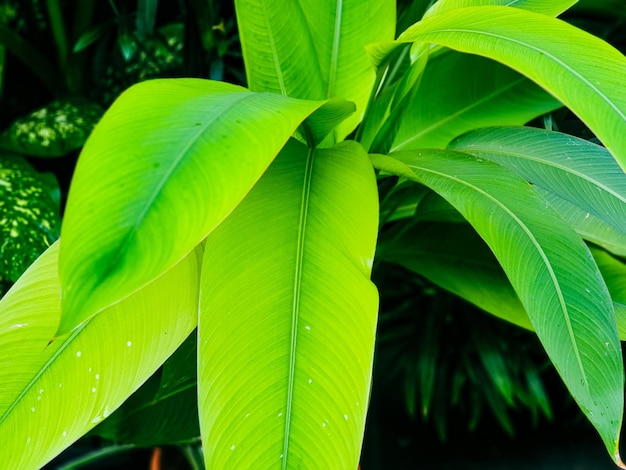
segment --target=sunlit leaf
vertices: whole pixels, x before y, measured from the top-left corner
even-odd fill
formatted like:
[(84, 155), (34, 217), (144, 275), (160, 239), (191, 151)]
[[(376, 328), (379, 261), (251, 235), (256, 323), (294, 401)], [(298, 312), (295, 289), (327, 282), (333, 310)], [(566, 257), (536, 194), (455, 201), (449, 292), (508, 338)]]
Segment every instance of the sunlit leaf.
[(298, 126), (324, 103), (303, 101), (266, 93), (252, 93), (236, 85), (195, 79), (145, 81), (126, 91), (107, 112), (84, 147), (72, 181), (62, 230), (63, 240), (60, 257), (60, 274), (63, 293), (63, 314), (58, 334), (65, 333), (103, 308), (125, 297), (169, 268), (195, 247), (243, 198)]
[(425, 13), (424, 18), (443, 13), (457, 8), (481, 6), (494, 5), (508, 6), (527, 10), (551, 16), (557, 16), (565, 11), (575, 4), (579, 0), (439, 0)]
[(360, 0), (327, 0), (299, 2), (288, 0), (274, 0), (270, 2), (259, 0), (237, 0), (236, 5), (238, 23), (249, 87), (254, 91), (269, 91), (297, 98), (317, 100), (337, 97), (349, 100), (356, 104), (357, 113), (342, 124), (335, 133), (338, 141), (352, 131), (363, 115), (375, 78), (375, 70), (365, 51), (365, 46), (376, 41), (393, 39), (395, 19), (395, 0), (375, 0), (368, 2), (366, 9)]
[(376, 323), (377, 292), (369, 279), (377, 229), (377, 200), (374, 174), (362, 146), (350, 141), (328, 149), (312, 151), (292, 140), (238, 208), (207, 238), (203, 268), (199, 328), (199, 401), (202, 438), (208, 468), (357, 468), (368, 400)]
[(199, 267), (199, 254), (194, 252), (158, 279), (127, 299), (112, 307), (74, 331), (70, 336), (49, 343), (60, 317), (60, 290), (57, 275), (58, 244), (55, 244), (27, 271), (0, 302), (0, 348), (4, 353), (0, 358), (0, 460), (6, 468), (24, 469), (40, 467), (109, 415), (134, 391), (144, 382), (183, 341), (196, 326)]
[(462, 214), (491, 248), (518, 295), (534, 328), (549, 356), (579, 406), (596, 428), (616, 463), (620, 463), (618, 446), (623, 410), (623, 389), (624, 377), (621, 351), (611, 299), (594, 259), (584, 243), (526, 182), (501, 166), (466, 154), (450, 151), (424, 151), (418, 152), (398, 152), (395, 156), (403, 161), (383, 156), (375, 156), (376, 167), (417, 181), (428, 186), (445, 198)]

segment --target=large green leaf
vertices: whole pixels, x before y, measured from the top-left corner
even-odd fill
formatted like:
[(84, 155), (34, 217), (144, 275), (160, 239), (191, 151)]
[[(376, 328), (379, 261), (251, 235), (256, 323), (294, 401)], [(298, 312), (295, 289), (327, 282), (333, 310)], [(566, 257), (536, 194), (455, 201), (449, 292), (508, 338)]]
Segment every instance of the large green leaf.
[(439, 0), (426, 12), (423, 18), (425, 18), (448, 11), (459, 8), (476, 6), (497, 5), (512, 7), (529, 10), (534, 12), (552, 16), (557, 16), (565, 11), (579, 0)]
[(452, 142), (449, 148), (460, 150), (493, 161), (510, 169), (533, 184), (544, 188), (615, 227), (626, 234), (626, 175), (605, 148), (588, 141), (565, 134), (527, 127), (520, 128), (494, 128), (478, 130), (467, 134)]
[(545, 189), (537, 187), (537, 190), (551, 207), (557, 211), (563, 220), (579, 234), (582, 238), (591, 242), (619, 256), (626, 256), (626, 233), (609, 224), (600, 218)]
[(602, 250), (597, 248), (592, 248), (592, 253), (605, 280), (612, 297), (615, 309), (617, 326), (621, 339), (626, 339), (626, 265), (621, 261)]
[(164, 445), (190, 441), (198, 438), (200, 434), (198, 421), (196, 377), (197, 361), (196, 335), (194, 331), (164, 364), (161, 371), (153, 376), (145, 383), (118, 409), (91, 432), (114, 441), (144, 446)]
[[(403, 110), (398, 131), (391, 150), (405, 150), (421, 148), (443, 148), (455, 137), (470, 130), (491, 125), (521, 125), (540, 115), (561, 107), (560, 103), (531, 81), (499, 63), (481, 57), (450, 51), (431, 58), (420, 81), (419, 88)], [(459, 80), (458, 76), (463, 76), (463, 80)]]
[[(323, 102), (307, 102), (269, 93), (252, 93), (243, 88), (224, 83), (193, 79), (147, 81), (130, 88), (114, 103), (93, 132), (79, 159), (70, 191), (62, 231), (63, 240), (60, 257), (60, 275), (63, 292), (63, 315), (57, 334), (65, 333), (103, 308), (127, 296), (173, 265), (196, 246), (242, 199), (303, 120), (321, 106)], [(329, 105), (343, 116), (345, 110), (343, 105), (334, 102)], [(324, 122), (330, 121), (325, 112)]]
[[(622, 79), (626, 74), (626, 59), (619, 51), (600, 39), (560, 20), (544, 15), (520, 9), (501, 6), (485, 6), (456, 9), (436, 15), (417, 23), (405, 31), (398, 39), (396, 44), (408, 42), (434, 43), (464, 52), (481, 55), (498, 61), (520, 72), (540, 85), (578, 115), (604, 143), (624, 169), (626, 165), (626, 141), (623, 137), (626, 126), (626, 96)], [(372, 53), (379, 58), (389, 52), (389, 44), (374, 47)]]
[(202, 276), (199, 329), (199, 402), (202, 439), (208, 468), (357, 468), (368, 401), (377, 312), (377, 291), (369, 279), (377, 229), (377, 198), (374, 174), (362, 146), (348, 141), (329, 149), (311, 150), (292, 140), (238, 208), (207, 238)]
[(445, 198), (463, 215), (491, 248), (515, 289), (539, 338), (575, 400), (598, 431), (615, 462), (621, 464), (618, 445), (623, 409), (623, 392), (624, 378), (621, 351), (611, 299), (597, 266), (585, 244), (526, 182), (503, 167), (466, 154), (450, 151), (424, 151), (418, 152), (400, 152), (395, 154), (403, 163), (392, 157), (376, 156), (375, 165), (380, 169), (405, 176), (428, 186)]
[(365, 51), (365, 46), (376, 41), (393, 39), (395, 22), (395, 0), (371, 0), (366, 5), (360, 0), (321, 0), (317, 1), (273, 0), (236, 0), (239, 31), (245, 61), (249, 87), (254, 91), (270, 91), (297, 98), (318, 100), (337, 97), (353, 101), (357, 107), (357, 113), (341, 125), (335, 133), (336, 140), (340, 140), (353, 130), (362, 117), (375, 80), (375, 70)]
[(159, 365), (183, 342), (196, 325), (199, 266), (199, 253), (194, 252), (158, 279), (127, 299), (108, 309), (65, 338), (60, 338), (49, 344), (60, 317), (60, 291), (57, 273), (58, 244), (55, 244), (25, 273), (0, 303), (0, 348), (3, 352), (0, 361), (0, 460), (5, 468), (27, 469), (40, 467), (109, 415), (156, 370)]
[(382, 234), (377, 249), (377, 258), (398, 263), (424, 276), (434, 283), (474, 304), (487, 312), (532, 331), (532, 326), (524, 309), (505, 274), (488, 247), (467, 224), (431, 223), (414, 223), (409, 221), (395, 226)]
[(17, 155), (2, 153), (0, 157), (0, 277), (15, 281), (42, 252), (59, 237), (60, 223), (59, 211), (56, 202), (51, 196), (44, 180), (25, 159)]

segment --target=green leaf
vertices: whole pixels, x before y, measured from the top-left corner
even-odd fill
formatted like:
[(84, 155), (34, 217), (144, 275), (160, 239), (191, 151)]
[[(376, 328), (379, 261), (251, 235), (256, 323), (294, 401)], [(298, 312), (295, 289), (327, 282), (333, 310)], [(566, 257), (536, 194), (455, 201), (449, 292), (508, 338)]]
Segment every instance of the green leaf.
[(50, 195), (47, 184), (26, 160), (16, 155), (2, 153), (0, 157), (0, 277), (15, 281), (42, 252), (59, 237), (60, 219), (57, 205)]
[(116, 411), (91, 432), (116, 442), (129, 443), (145, 447), (186, 442), (199, 437), (200, 433), (197, 413), (196, 336), (195, 331), (185, 341), (164, 363), (161, 371), (155, 374)]
[(368, 402), (377, 312), (377, 291), (369, 279), (377, 229), (377, 197), (374, 173), (362, 147), (351, 140), (329, 149), (311, 150), (292, 140), (238, 208), (207, 238), (203, 268), (199, 328), (199, 402), (201, 429), (207, 468), (357, 468)]
[(26, 116), (15, 121), (10, 126), (0, 137), (0, 147), (15, 152), (29, 156), (42, 157), (60, 157), (84, 145), (87, 138), (102, 115), (103, 111), (99, 106), (93, 103), (65, 101), (55, 101), (35, 111)]
[(377, 258), (397, 263), (423, 276), (443, 288), (465, 299), (489, 313), (529, 330), (533, 329), (525, 310), (502, 269), (484, 241), (466, 224), (432, 223), (415, 223), (410, 221), (396, 226), (382, 234), (377, 249)]
[(618, 445), (623, 409), (623, 388), (624, 378), (621, 351), (612, 303), (604, 281), (587, 247), (582, 241), (526, 182), (503, 167), (466, 154), (450, 151), (399, 152), (394, 155), (402, 160), (381, 156), (375, 156), (375, 166), (380, 169), (412, 178), (438, 192), (463, 215), (490, 247), (515, 289), (544, 348), (579, 406), (598, 431), (615, 462), (621, 464)]
[(267, 93), (252, 93), (240, 87), (224, 83), (193, 79), (145, 81), (129, 89), (109, 109), (86, 144), (77, 165), (68, 199), (62, 232), (63, 240), (60, 257), (60, 274), (63, 293), (63, 314), (57, 335), (65, 333), (103, 308), (127, 296), (169, 268), (195, 247), (243, 198), (298, 126), (324, 103), (302, 101)]
[(495, 128), (478, 130), (465, 135), (453, 142), (449, 148), (466, 152), (481, 158), (488, 159), (508, 168), (534, 185), (540, 186), (597, 217), (626, 234), (626, 175), (605, 148), (588, 141), (564, 134), (535, 128), (523, 127), (520, 128)]
[(85, 324), (68, 337), (49, 343), (60, 317), (60, 289), (57, 273), (58, 244), (55, 244), (27, 271), (0, 302), (0, 349), (5, 352), (0, 359), (0, 439), (0, 462), (8, 468), (39, 468), (109, 415), (135, 390), (144, 382), (183, 341), (196, 326), (199, 267), (199, 253), (194, 252), (154, 282)]
[(296, 98), (318, 100), (337, 97), (349, 100), (356, 104), (357, 113), (341, 125), (335, 132), (335, 140), (341, 140), (354, 129), (362, 117), (375, 80), (375, 69), (365, 51), (365, 45), (376, 41), (393, 39), (395, 22), (395, 0), (375, 0), (368, 2), (366, 9), (361, 0), (332, 0), (295, 2), (291, 0), (236, 0), (236, 5), (239, 30), (249, 86), (253, 91), (269, 91)]
[[(422, 78), (418, 89), (403, 111), (398, 132), (391, 148), (393, 150), (405, 150), (421, 148), (443, 148), (454, 138), (470, 130), (493, 125), (521, 125), (540, 115), (561, 107), (560, 103), (531, 81), (499, 63), (477, 56), (450, 51), (439, 55), (430, 60)], [(463, 80), (458, 80), (459, 75), (463, 75)]]
[(457, 8), (493, 5), (498, 5), (523, 9), (550, 16), (558, 16), (575, 4), (579, 0), (439, 0), (425, 13), (424, 18), (443, 13)]
[[(543, 15), (519, 9), (500, 6), (485, 6), (456, 9), (431, 17), (412, 26), (398, 38), (397, 43), (414, 42), (434, 43), (464, 52), (480, 55), (496, 60), (514, 69), (536, 82), (579, 116), (602, 141), (619, 162), (622, 168), (626, 167), (626, 141), (623, 137), (626, 123), (626, 96), (623, 92), (622, 77), (626, 75), (626, 59), (619, 51), (600, 39), (560, 20)], [(389, 48), (384, 45), (381, 49), (385, 51)], [(571, 44), (577, 44), (575, 52)]]
[(592, 247), (591, 251), (607, 285), (613, 301), (615, 309), (617, 327), (621, 340), (626, 340), (626, 267), (623, 262), (600, 249)]
[(562, 198), (547, 190), (537, 187), (537, 190), (551, 207), (557, 211), (564, 221), (578, 233), (582, 238), (600, 246), (610, 252), (622, 256), (626, 256), (626, 233), (617, 229), (603, 220), (595, 216)]

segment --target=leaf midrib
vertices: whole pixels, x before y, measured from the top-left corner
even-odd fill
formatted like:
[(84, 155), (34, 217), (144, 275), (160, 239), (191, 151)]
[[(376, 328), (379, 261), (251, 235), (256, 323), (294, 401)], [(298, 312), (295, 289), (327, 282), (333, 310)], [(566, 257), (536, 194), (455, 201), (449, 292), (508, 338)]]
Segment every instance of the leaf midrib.
[(306, 237), (308, 213), (315, 155), (315, 149), (308, 149), (306, 160), (304, 177), (302, 187), (302, 196), (300, 206), (300, 218), (298, 226), (295, 267), (294, 272), (291, 331), (288, 381), (287, 400), (285, 412), (285, 430), (282, 453), (284, 457), (281, 464), (283, 470), (286, 470), (289, 458), (290, 430), (291, 426), (293, 402), (293, 397), (295, 385), (295, 376), (296, 372), (298, 324), (300, 312), (303, 266), (303, 262), (305, 254)]

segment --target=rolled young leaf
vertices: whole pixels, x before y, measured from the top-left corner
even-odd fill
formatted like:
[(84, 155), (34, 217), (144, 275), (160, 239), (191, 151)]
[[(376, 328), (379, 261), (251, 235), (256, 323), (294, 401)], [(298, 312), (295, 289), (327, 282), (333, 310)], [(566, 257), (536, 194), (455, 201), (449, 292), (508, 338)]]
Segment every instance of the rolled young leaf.
[(377, 312), (377, 291), (369, 279), (375, 245), (378, 209), (375, 177), (365, 151), (356, 142), (345, 142), (329, 149), (311, 150), (291, 140), (246, 198), (207, 239), (202, 273), (199, 330), (199, 404), (201, 429), (207, 468), (357, 468), (368, 402)]
[[(57, 336), (67, 332), (102, 309), (127, 296), (169, 268), (189, 252), (238, 204), (300, 124), (324, 103), (297, 100), (274, 94), (254, 93), (235, 85), (196, 79), (146, 81), (130, 88), (110, 108), (91, 135), (79, 159), (70, 190), (62, 230), (62, 241), (59, 266), (62, 291), (63, 313)], [(328, 105), (344, 116), (345, 108), (336, 101)], [(332, 121), (325, 112), (324, 122)]]
[(624, 375), (621, 351), (612, 303), (608, 290), (589, 250), (583, 242), (526, 182), (501, 166), (460, 152), (424, 150), (420, 152), (400, 152), (394, 155), (401, 160), (385, 156), (374, 156), (376, 168), (410, 178), (428, 186), (446, 199), (463, 215), (490, 247), (515, 289), (544, 348), (576, 401), (597, 430), (614, 461), (621, 465), (618, 445), (622, 419)]
[(66, 337), (48, 344), (60, 318), (60, 291), (57, 271), (58, 243), (47, 250), (28, 270), (0, 302), (0, 348), (4, 353), (0, 358), (0, 460), (6, 468), (24, 469), (39, 468), (108, 416), (146, 380), (184, 340), (196, 325), (199, 269), (199, 252), (193, 252), (165, 274), (130, 297), (103, 312)]

